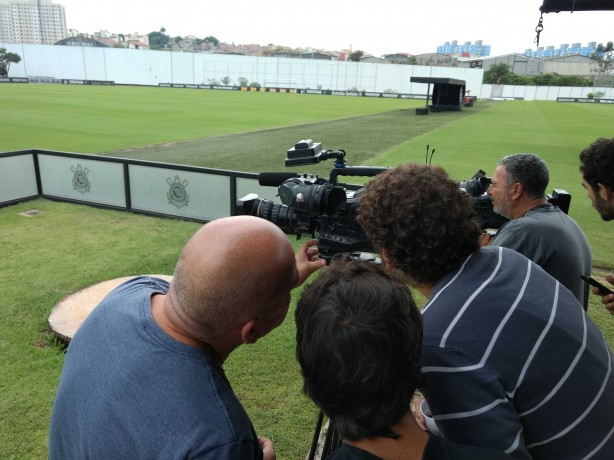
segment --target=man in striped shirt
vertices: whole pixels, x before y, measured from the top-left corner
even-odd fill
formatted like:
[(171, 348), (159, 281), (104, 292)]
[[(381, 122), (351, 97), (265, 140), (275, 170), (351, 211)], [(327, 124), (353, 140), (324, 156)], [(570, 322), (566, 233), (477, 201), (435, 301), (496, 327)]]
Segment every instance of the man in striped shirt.
[(358, 221), (373, 245), (379, 250), (384, 266), (400, 272), (429, 299), (423, 310), (424, 329), (422, 366), (427, 382), (422, 390), (443, 436), (452, 441), (503, 450), (518, 459), (611, 459), (614, 448), (614, 357), (603, 337), (569, 290), (527, 258), (505, 247), (479, 247), (480, 227), (475, 221), (472, 200), (442, 168), (424, 165), (404, 164), (380, 174), (371, 180), (359, 201)]

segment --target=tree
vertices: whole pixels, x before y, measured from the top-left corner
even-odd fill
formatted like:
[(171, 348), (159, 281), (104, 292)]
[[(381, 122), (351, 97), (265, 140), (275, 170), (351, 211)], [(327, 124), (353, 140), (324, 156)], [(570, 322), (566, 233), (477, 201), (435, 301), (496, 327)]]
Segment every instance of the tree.
[(228, 76), (226, 76), (222, 78), (221, 81), (223, 85), (228, 86), (231, 81), (231, 78)]
[(353, 51), (355, 52), (350, 53), (348, 57), (349, 61), (358, 62), (360, 61), (364, 54), (364, 52), (360, 50)]
[(219, 44), (219, 40), (216, 37), (212, 36), (208, 36), (204, 38), (204, 42), (213, 43), (214, 46), (216, 46)]
[(492, 65), (487, 71), (484, 72), (483, 78), (483, 82), (489, 84), (503, 84), (507, 83), (507, 78), (511, 71), (510, 67), (504, 63)]
[(585, 87), (594, 86), (591, 80), (587, 78), (581, 76), (575, 75), (556, 75), (553, 86), (564, 86)]
[(9, 52), (4, 48), (0, 48), (0, 77), (7, 77), (11, 63), (18, 63), (21, 61), (21, 57), (16, 53)]
[(528, 86), (574, 86), (583, 87), (592, 86), (592, 82), (588, 79), (584, 77), (575, 75), (560, 75), (556, 73), (548, 73), (531, 76), (526, 76), (517, 74), (511, 71), (509, 67), (505, 64), (496, 64), (484, 73), (483, 82), (489, 84), (498, 84)]
[(243, 87), (247, 87), (248, 85), (248, 79), (244, 77), (240, 77), (239, 80), (239, 86)]
[(183, 39), (181, 36), (176, 36), (174, 39), (175, 44), (179, 45)]
[(537, 86), (557, 86), (557, 78), (558, 74), (554, 73), (544, 73), (546, 74), (536, 75), (532, 77), (532, 83)]
[[(614, 67), (614, 45), (611, 41), (604, 45), (600, 43), (590, 57), (597, 63), (599, 70), (601, 74), (600, 83), (602, 85), (606, 85), (608, 78), (606, 78), (606, 74), (611, 74), (611, 72)], [(598, 84), (596, 77), (594, 83)]]
[(608, 73), (610, 71), (614, 68), (614, 44), (610, 41), (604, 46), (601, 42), (591, 56), (592, 59), (596, 60), (600, 70), (604, 73)]
[(149, 42), (150, 49), (157, 50), (165, 48), (169, 44), (171, 40), (170, 36), (165, 34), (166, 28), (162, 27), (159, 32), (151, 32), (148, 34)]

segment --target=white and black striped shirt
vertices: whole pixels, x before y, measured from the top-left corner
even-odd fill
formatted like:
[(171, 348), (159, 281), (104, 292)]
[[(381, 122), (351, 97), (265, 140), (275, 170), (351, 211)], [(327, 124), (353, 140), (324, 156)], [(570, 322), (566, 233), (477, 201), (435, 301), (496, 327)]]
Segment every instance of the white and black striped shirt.
[(422, 369), (428, 379), (424, 392), (444, 437), (456, 442), (500, 449), (518, 458), (555, 459), (614, 459), (614, 357), (603, 337), (571, 292), (529, 259), (509, 249), (498, 247), (484, 247), (469, 257), (457, 271), (447, 275), (435, 285), (432, 297), (423, 310), (424, 330)]

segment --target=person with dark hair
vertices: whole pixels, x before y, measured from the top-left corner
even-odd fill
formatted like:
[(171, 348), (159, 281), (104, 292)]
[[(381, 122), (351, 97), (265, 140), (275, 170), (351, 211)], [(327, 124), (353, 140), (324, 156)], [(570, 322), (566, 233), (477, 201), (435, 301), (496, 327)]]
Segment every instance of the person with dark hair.
[(231, 388), (222, 366), (232, 351), (243, 344), (252, 344), (278, 326), (285, 318), (290, 302), (290, 291), (326, 262), (319, 260), (315, 240), (306, 241), (295, 255), (287, 236), (275, 225), (263, 219), (250, 216), (237, 216), (215, 220), (204, 225), (191, 237), (182, 251), (171, 284), (154, 277), (136, 277), (116, 288), (95, 308), (78, 329), (69, 345), (51, 417), (48, 455), (50, 459), (236, 459), (274, 459), (276, 455), (271, 440), (257, 435), (248, 416)]
[(505, 156), (499, 161), (496, 169), (491, 178), (491, 184), (487, 192), (492, 201), (494, 211), (511, 220), (501, 226), (491, 241), (488, 236), (484, 236), (483, 242), (512, 249), (524, 255), (539, 265), (573, 293), (586, 311), (588, 307), (589, 287), (579, 276), (590, 275), (592, 264), (592, 256), (590, 246), (586, 237), (576, 222), (557, 207), (549, 203), (546, 197), (546, 190), (549, 180), (549, 173), (546, 163), (536, 155), (525, 153)]
[(428, 434), (419, 427), (410, 410), (410, 403), (416, 388), (423, 384), (420, 362), (422, 335), (421, 316), (405, 283), (384, 271), (381, 266), (373, 263), (356, 261), (346, 257), (335, 259), (303, 293), (297, 305), (295, 315), (297, 330), (297, 357), (304, 379), (304, 390), (330, 420), (330, 424), (344, 441), (341, 447), (328, 454), (327, 459), (380, 459), (384, 458), (405, 459), (512, 459), (509, 455), (490, 449), (469, 447), (452, 443), (440, 437)]
[(540, 267), (519, 253), (504, 247), (480, 246), (481, 229), (475, 219), (472, 197), (461, 190), (442, 168), (428, 165), (403, 164), (375, 176), (358, 199), (357, 220), (380, 255), (385, 268), (403, 273), (409, 283), (419, 289), (428, 300), (423, 309), (423, 342), (421, 365), (426, 380), (422, 390), (443, 437), (454, 442), (502, 450), (518, 459), (540, 458), (573, 459), (581, 458), (610, 459), (614, 448), (614, 357), (602, 335), (570, 291)]
[[(604, 221), (609, 221), (614, 219), (614, 138), (599, 138), (580, 153), (580, 171), (582, 175), (582, 185), (586, 190), (589, 198), (593, 206)], [(598, 288), (594, 288), (593, 293), (602, 296), (602, 302), (606, 307), (610, 314), (614, 315), (614, 295), (610, 294), (605, 295), (601, 295)], [(604, 277), (610, 284), (614, 285), (614, 275), (608, 274)]]

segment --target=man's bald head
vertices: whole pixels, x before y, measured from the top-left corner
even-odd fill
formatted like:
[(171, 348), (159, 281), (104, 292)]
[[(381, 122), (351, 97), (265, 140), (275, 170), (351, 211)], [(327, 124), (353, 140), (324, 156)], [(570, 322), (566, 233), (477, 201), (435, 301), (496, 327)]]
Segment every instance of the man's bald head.
[(181, 253), (169, 291), (171, 312), (180, 327), (192, 336), (201, 340), (216, 338), (225, 332), (252, 319), (260, 319), (281, 306), (286, 307), (290, 291), (297, 281), (298, 277), (293, 249), (286, 235), (277, 227), (267, 220), (250, 216), (234, 216), (213, 221), (203, 226), (192, 236)]

